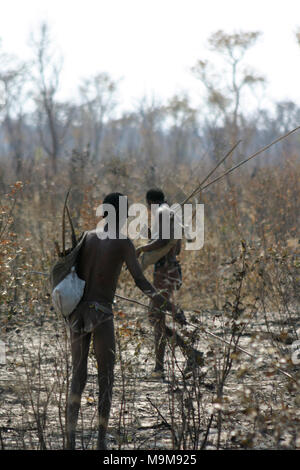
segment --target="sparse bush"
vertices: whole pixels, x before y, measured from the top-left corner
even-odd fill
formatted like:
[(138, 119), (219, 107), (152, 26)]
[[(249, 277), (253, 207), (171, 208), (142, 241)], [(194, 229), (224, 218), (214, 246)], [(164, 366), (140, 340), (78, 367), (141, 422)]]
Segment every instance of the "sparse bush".
[[(299, 448), (299, 367), (291, 362), (290, 345), (299, 337), (299, 249), (296, 213), (299, 202), (300, 167), (295, 158), (283, 166), (267, 166), (258, 170), (251, 180), (246, 168), (232, 174), (230, 189), (223, 180), (202, 194), (199, 201), (205, 203), (205, 246), (200, 252), (182, 251), (181, 258), (184, 283), (175, 300), (185, 309), (189, 324), (185, 331), (186, 338), (205, 353), (205, 367), (185, 380), (182, 374), (185, 359), (179, 349), (174, 352), (170, 343), (167, 363), (168, 379), (165, 383), (148, 380), (149, 369), (153, 362), (153, 333), (148, 323), (146, 310), (118, 300), (115, 309), (117, 352), (116, 378), (109, 432), (109, 446), (122, 449), (174, 448), (178, 449), (245, 448)], [(0, 446), (4, 448), (49, 449), (64, 448), (65, 407), (70, 368), (67, 334), (62, 319), (58, 319), (51, 306), (49, 284), (47, 274), (55, 258), (54, 241), (60, 240), (62, 203), (72, 175), (67, 160), (55, 180), (47, 180), (47, 164), (37, 164), (26, 182), (8, 185), (1, 200), (0, 254), (1, 300), (0, 320), (1, 338), (7, 345), (7, 364), (1, 366)], [(132, 202), (144, 202), (144, 167), (133, 159), (113, 159), (108, 166), (102, 162), (86, 166), (81, 186), (70, 196), (70, 207), (78, 232), (96, 227), (95, 211), (106, 192), (117, 188), (128, 194)], [(91, 360), (86, 390), (82, 398), (80, 435), (82, 448), (94, 448), (96, 440), (97, 372), (95, 362)], [(172, 204), (179, 188), (183, 194), (198, 183), (199, 175), (207, 171), (206, 164), (186, 163), (178, 167), (170, 185), (170, 166), (158, 161), (159, 184), (168, 187), (168, 198)], [(121, 274), (118, 292), (145, 302), (125, 269)], [(146, 277), (152, 278), (151, 268), (146, 271)]]

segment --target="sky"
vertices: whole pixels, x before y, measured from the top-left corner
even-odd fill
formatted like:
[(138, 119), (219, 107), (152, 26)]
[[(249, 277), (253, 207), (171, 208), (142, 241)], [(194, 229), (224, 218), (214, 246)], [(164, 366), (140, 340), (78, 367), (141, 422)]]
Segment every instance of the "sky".
[(0, 0), (0, 35), (3, 51), (14, 54), (22, 59), (30, 58), (29, 36), (37, 31), (40, 23), (45, 20), (49, 23), (54, 42), (64, 59), (60, 93), (66, 99), (75, 98), (81, 79), (102, 72), (108, 72), (114, 80), (119, 80), (119, 100), (124, 109), (134, 108), (143, 96), (153, 97), (164, 102), (176, 93), (187, 92), (195, 103), (200, 104), (204, 91), (202, 86), (191, 73), (191, 67), (199, 60), (213, 57), (207, 48), (207, 39), (214, 32), (221, 29), (228, 33), (239, 31), (262, 31), (262, 36), (255, 46), (248, 52), (245, 58), (248, 64), (267, 78), (267, 85), (263, 99), (274, 101), (291, 99), (300, 105), (300, 47), (296, 44), (295, 33), (300, 26), (300, 0), (202, 0), (8, 0)]

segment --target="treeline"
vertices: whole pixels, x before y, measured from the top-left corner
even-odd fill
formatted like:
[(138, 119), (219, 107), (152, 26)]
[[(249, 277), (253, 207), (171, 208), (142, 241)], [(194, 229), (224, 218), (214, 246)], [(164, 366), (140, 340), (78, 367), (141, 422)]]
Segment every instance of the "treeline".
[[(0, 184), (4, 185), (8, 175), (20, 179), (29, 174), (38, 162), (46, 162), (52, 175), (58, 172), (62, 163), (69, 159), (72, 163), (80, 153), (83, 166), (85, 155), (91, 162), (131, 159), (142, 165), (147, 161), (147, 168), (155, 167), (158, 161), (166, 161), (175, 165), (192, 160), (210, 159), (217, 160), (238, 140), (242, 141), (237, 155), (249, 153), (270, 142), (280, 135), (299, 125), (300, 121), (300, 107), (292, 101), (274, 103), (267, 109), (260, 106), (261, 98), (267, 96), (266, 78), (247, 66), (246, 53), (259, 39), (261, 32), (243, 32), (228, 34), (218, 30), (208, 40), (208, 49), (214, 53), (218, 66), (212, 61), (199, 60), (190, 70), (199, 83), (199, 95), (203, 96), (202, 105), (198, 108), (194, 107), (187, 92), (172, 97), (164, 103), (142, 97), (134, 112), (119, 111), (118, 83), (105, 72), (101, 72), (85, 79), (78, 87), (78, 99), (73, 101), (63, 101), (59, 99), (61, 74), (63, 69), (63, 59), (58, 54), (47, 23), (43, 23), (31, 43), (33, 60), (28, 64), (0, 50), (0, 149), (1, 169)], [(300, 138), (296, 135), (272, 149), (269, 153), (273, 162), (280, 162), (283, 153), (287, 155), (296, 153)], [(262, 164), (260, 159), (251, 165)]]

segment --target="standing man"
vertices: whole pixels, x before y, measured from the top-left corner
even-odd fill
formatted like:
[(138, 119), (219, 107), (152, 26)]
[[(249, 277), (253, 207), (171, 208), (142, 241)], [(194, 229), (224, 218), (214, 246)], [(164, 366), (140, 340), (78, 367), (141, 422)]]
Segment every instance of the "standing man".
[[(175, 339), (175, 344), (181, 347), (188, 355), (188, 359), (184, 373), (189, 374), (196, 367), (203, 364), (203, 354), (186, 344), (182, 337), (168, 327), (165, 322), (165, 312), (156, 312), (153, 301), (151, 301), (149, 307), (149, 315), (150, 321), (154, 328), (155, 352), (155, 367), (152, 376), (156, 378), (164, 378), (164, 361), (167, 338), (171, 338)], [(162, 189), (153, 189), (147, 190), (146, 198), (148, 209), (154, 219), (154, 223), (152, 227), (152, 232), (148, 236), (153, 240), (148, 244), (137, 249), (137, 256), (144, 253), (160, 249), (166, 245), (175, 235), (174, 231), (175, 219), (174, 213), (171, 212)], [(182, 283), (181, 276), (181, 268), (177, 258), (181, 249), (181, 240), (178, 240), (176, 244), (171, 248), (169, 252), (155, 263), (154, 270), (153, 285), (166, 300), (170, 301), (175, 290), (179, 289)], [(163, 231), (164, 221), (170, 221), (170, 233), (169, 238), (164, 237)]]
[[(121, 269), (124, 261), (137, 286), (149, 297), (156, 308), (163, 308), (175, 314), (175, 320), (182, 324), (186, 323), (184, 313), (166, 298), (157, 292), (144, 276), (136, 256), (135, 247), (129, 238), (120, 237), (120, 231), (127, 218), (127, 203), (124, 215), (120, 213), (120, 199), (125, 196), (119, 193), (111, 193), (105, 197), (103, 203), (108, 204), (114, 208), (116, 216), (116, 223), (111, 232), (109, 222), (104, 228), (102, 236), (95, 230), (88, 232), (79, 253), (76, 268), (78, 276), (86, 282), (83, 297), (78, 305), (68, 318), (71, 336), (72, 368), (72, 375), (71, 386), (67, 406), (67, 446), (70, 450), (75, 448), (75, 434), (81, 398), (86, 383), (88, 354), (92, 335), (93, 335), (93, 345), (98, 367), (99, 398), (98, 407), (98, 434), (97, 449), (106, 449), (106, 434), (111, 406), (112, 392), (114, 376), (115, 350), (115, 343), (112, 305)], [(104, 218), (108, 216), (108, 211), (104, 216)]]

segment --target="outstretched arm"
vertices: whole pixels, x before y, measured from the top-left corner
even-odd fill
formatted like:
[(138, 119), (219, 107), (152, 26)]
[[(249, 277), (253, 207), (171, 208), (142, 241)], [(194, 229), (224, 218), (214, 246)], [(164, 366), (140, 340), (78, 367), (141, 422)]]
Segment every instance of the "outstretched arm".
[(162, 248), (169, 243), (170, 240), (173, 239), (174, 233), (174, 217), (172, 213), (171, 212), (169, 216), (170, 226), (170, 237), (168, 238), (164, 238), (163, 235), (163, 214), (164, 213), (160, 212), (158, 218), (158, 229), (157, 238), (156, 238), (149, 243), (137, 249), (137, 255), (138, 255), (143, 252), (150, 252)]
[(152, 284), (146, 279), (143, 273), (139, 263), (137, 259), (135, 247), (129, 239), (125, 249), (125, 261), (129, 271), (133, 278), (137, 287), (146, 295), (153, 300), (156, 307), (165, 310), (175, 313), (175, 320), (180, 323), (185, 324), (185, 318), (182, 310), (177, 307), (156, 291)]

